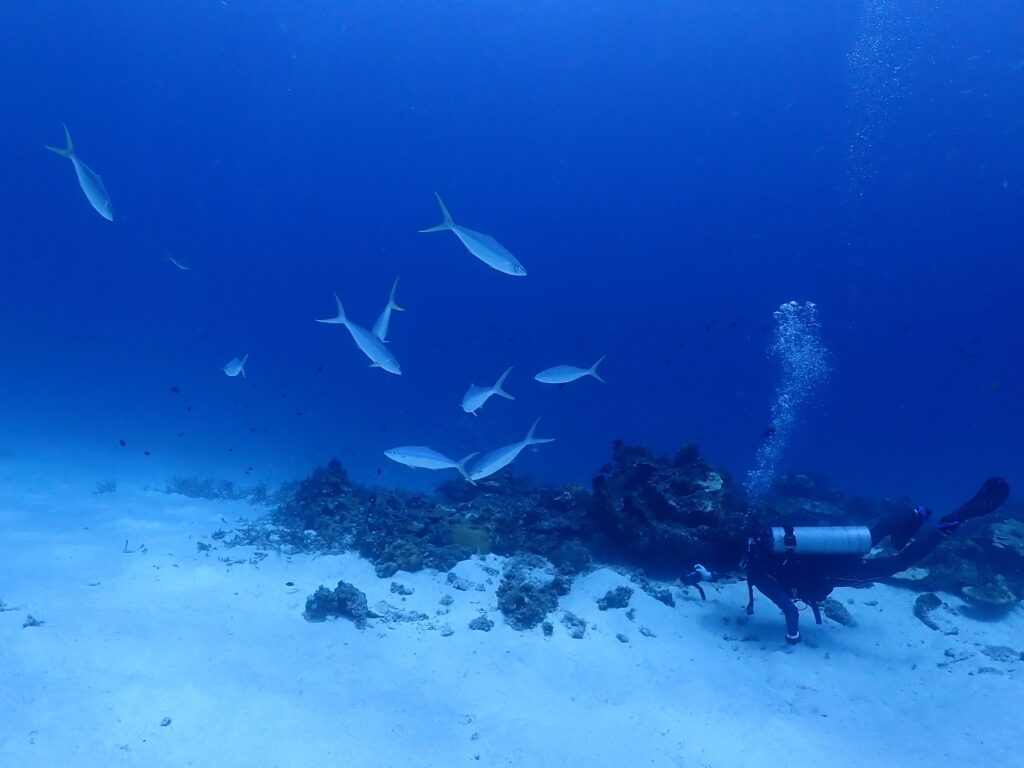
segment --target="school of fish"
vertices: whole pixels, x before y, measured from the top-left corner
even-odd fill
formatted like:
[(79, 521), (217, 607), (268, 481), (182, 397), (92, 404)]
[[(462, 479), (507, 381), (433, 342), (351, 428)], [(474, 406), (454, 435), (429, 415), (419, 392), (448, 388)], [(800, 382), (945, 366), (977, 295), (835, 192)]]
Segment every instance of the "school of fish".
[[(383, 452), (388, 458), (410, 468), (435, 470), (456, 469), (470, 484), (483, 479), (510, 465), (525, 448), (553, 442), (554, 438), (536, 438), (537, 418), (523, 440), (490, 451), (482, 455), (476, 451), (457, 461), (427, 446), (401, 446)], [(370, 331), (348, 318), (339, 295), (335, 292), (336, 315), (315, 322), (332, 325), (341, 325), (349, 332), (356, 346), (370, 361), (370, 365), (393, 375), (403, 374), (398, 360), (388, 347), (387, 337), (393, 312), (405, 312), (396, 300), (398, 281), (396, 277), (386, 304)], [(456, 224), (439, 194), (435, 193), (443, 219), (439, 225), (419, 230), (423, 233), (451, 231), (469, 253), (497, 272), (524, 278), (528, 272), (515, 256), (492, 236)], [(81, 160), (75, 151), (69, 129), (64, 124), (65, 148), (43, 145), (49, 150), (71, 161), (79, 186), (90, 205), (107, 221), (114, 221), (113, 204), (100, 176)], [(515, 401), (514, 396), (503, 388), (512, 368), (508, 367), (489, 388), (471, 383), (460, 404), (465, 413), (477, 415), (492, 396)], [(604, 356), (587, 369), (563, 364), (540, 371), (534, 378), (541, 383), (562, 386), (588, 376), (604, 383), (597, 370)], [(245, 367), (250, 354), (231, 359), (221, 370), (228, 377), (246, 377)], [(166, 259), (180, 271), (190, 271), (189, 267), (167, 254)]]

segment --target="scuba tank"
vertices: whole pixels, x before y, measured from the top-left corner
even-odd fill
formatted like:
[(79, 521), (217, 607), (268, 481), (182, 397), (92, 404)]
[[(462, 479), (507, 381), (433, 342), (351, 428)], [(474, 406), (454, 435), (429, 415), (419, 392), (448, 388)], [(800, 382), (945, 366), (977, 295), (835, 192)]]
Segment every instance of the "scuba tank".
[(872, 549), (872, 538), (870, 529), (866, 526), (776, 526), (768, 529), (765, 543), (769, 552), (776, 555), (865, 555)]

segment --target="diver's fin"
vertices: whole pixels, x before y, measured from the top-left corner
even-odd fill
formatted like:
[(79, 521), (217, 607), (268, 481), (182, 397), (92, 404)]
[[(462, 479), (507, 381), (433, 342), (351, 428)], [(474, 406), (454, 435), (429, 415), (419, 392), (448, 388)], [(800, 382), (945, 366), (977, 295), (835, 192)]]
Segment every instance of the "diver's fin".
[(1003, 478), (988, 478), (977, 493), (967, 502), (952, 512), (939, 519), (943, 523), (955, 522), (959, 523), (977, 517), (986, 515), (996, 510), (1005, 502), (1010, 492), (1010, 487)]

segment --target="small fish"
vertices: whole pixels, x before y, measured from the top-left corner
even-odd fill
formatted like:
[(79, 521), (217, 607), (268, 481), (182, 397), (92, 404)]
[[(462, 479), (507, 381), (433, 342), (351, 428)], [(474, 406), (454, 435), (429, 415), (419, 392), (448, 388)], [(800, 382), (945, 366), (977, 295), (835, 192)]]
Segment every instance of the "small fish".
[(399, 463), (412, 468), (421, 468), (435, 470), (456, 468), (468, 482), (473, 482), (465, 468), (467, 463), (479, 454), (475, 452), (458, 461), (453, 460), (426, 446), (404, 446), (387, 450), (384, 452), (387, 457)]
[(514, 396), (502, 389), (505, 380), (512, 369), (511, 366), (503, 373), (492, 387), (480, 387), (472, 383), (461, 402), (463, 410), (467, 413), (475, 414), (493, 394), (507, 399), (514, 400)]
[(401, 376), (401, 370), (398, 362), (394, 356), (387, 348), (384, 342), (375, 334), (348, 320), (341, 302), (338, 296), (334, 294), (338, 315), (333, 318), (316, 320), (319, 322), (329, 324), (340, 324), (345, 326), (352, 336), (358, 347), (372, 362), (371, 367), (379, 367), (386, 371)]
[(443, 216), (443, 223), (420, 231), (422, 233), (445, 231), (452, 231), (459, 239), (469, 252), (495, 270), (514, 276), (526, 276), (526, 271), (522, 264), (505, 248), (491, 236), (468, 229), (455, 224), (439, 195), (435, 191)]
[(101, 216), (109, 221), (113, 221), (114, 215), (112, 203), (100, 177), (75, 155), (70, 132), (65, 124), (64, 129), (66, 140), (66, 148), (61, 148), (44, 145), (45, 148), (68, 159), (72, 162), (80, 187), (91, 205)]
[(392, 311), (400, 311), (405, 312), (404, 308), (397, 304), (395, 297), (399, 278), (396, 278), (392, 287), (388, 303), (385, 307), (375, 324), (373, 330), (374, 334), (382, 341), (386, 341)]
[(604, 379), (597, 373), (597, 368), (606, 357), (602, 356), (594, 365), (587, 369), (566, 365), (559, 365), (543, 371), (535, 375), (535, 380), (543, 383), (563, 385), (579, 379), (589, 375), (603, 383)]
[(244, 377), (246, 377), (245, 370), (245, 365), (249, 356), (247, 353), (242, 359), (234, 358), (224, 366), (223, 370), (228, 377), (235, 377), (240, 374)]
[(488, 453), (475, 463), (467, 479), (474, 481), (484, 478), (511, 464), (526, 447), (555, 441), (553, 438), (535, 438), (534, 434), (540, 419), (536, 419), (526, 437), (523, 441), (496, 449)]
[(178, 269), (182, 271), (189, 271), (191, 268), (181, 263), (168, 253), (166, 253), (166, 260), (170, 262), (174, 266)]

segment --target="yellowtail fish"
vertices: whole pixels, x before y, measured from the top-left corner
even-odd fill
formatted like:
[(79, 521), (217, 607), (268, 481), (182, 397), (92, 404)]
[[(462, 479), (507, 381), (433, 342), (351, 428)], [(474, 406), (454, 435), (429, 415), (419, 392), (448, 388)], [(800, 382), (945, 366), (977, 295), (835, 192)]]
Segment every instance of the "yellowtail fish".
[(450, 231), (454, 233), (470, 253), (497, 271), (514, 276), (526, 276), (526, 271), (522, 264), (503, 246), (495, 240), (492, 236), (474, 231), (455, 224), (439, 195), (435, 192), (444, 219), (441, 224), (419, 231), (423, 233), (446, 231)]
[(392, 374), (401, 375), (401, 371), (398, 361), (388, 349), (384, 341), (372, 332), (358, 325), (347, 319), (343, 306), (338, 296), (334, 294), (337, 307), (337, 315), (333, 318), (316, 320), (317, 322), (329, 324), (340, 324), (346, 327), (350, 333), (357, 346), (371, 361), (371, 367), (378, 367)]
[(73, 165), (80, 187), (91, 205), (100, 215), (109, 221), (113, 221), (114, 215), (112, 203), (100, 176), (79, 159), (75, 153), (70, 133), (66, 125), (64, 125), (66, 141), (66, 148), (61, 148), (43, 145), (49, 150), (70, 160)]

